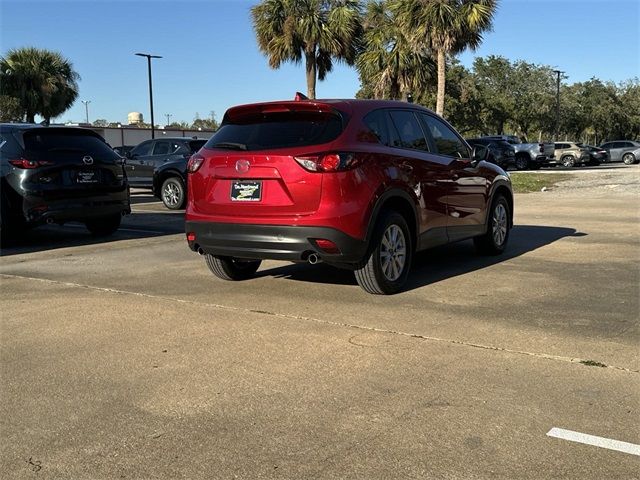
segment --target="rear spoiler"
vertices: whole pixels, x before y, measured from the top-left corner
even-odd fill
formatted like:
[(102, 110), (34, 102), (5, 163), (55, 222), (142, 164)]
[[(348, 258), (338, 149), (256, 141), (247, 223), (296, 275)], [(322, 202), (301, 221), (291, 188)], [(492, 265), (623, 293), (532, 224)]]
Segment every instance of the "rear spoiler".
[(343, 117), (342, 113), (334, 108), (329, 104), (312, 100), (307, 100), (303, 101), (291, 101), (273, 102), (258, 104), (242, 105), (228, 109), (224, 116), (223, 121), (236, 121), (244, 117), (272, 113), (304, 112), (305, 113), (321, 113), (334, 114)]

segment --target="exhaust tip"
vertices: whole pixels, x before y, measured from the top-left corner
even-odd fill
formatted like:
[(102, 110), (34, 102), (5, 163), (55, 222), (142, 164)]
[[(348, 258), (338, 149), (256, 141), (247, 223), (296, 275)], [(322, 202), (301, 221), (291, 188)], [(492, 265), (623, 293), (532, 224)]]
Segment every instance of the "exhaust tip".
[(309, 255), (308, 260), (309, 264), (315, 265), (316, 264), (321, 262), (321, 259), (315, 254), (313, 253)]
[(46, 219), (46, 223), (49, 224), (49, 225), (54, 223), (54, 219), (50, 217)]

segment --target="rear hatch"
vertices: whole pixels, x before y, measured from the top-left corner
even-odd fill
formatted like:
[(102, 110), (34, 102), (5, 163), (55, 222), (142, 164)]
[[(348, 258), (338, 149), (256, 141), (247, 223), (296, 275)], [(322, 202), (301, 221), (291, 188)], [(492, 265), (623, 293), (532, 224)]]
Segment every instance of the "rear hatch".
[(303, 168), (295, 158), (307, 158), (330, 151), (333, 142), (342, 132), (346, 123), (345, 115), (326, 104), (313, 102), (284, 102), (236, 107), (228, 111), (219, 130), (206, 144), (200, 153), (204, 158), (202, 167), (190, 176), (190, 188), (193, 212), (208, 215), (238, 217), (309, 215), (318, 210), (321, 196), (323, 175)]
[(83, 196), (120, 190), (125, 181), (122, 158), (107, 145), (102, 138), (92, 131), (74, 128), (57, 128), (47, 127), (29, 129), (24, 132), (22, 138), (24, 149), (25, 170), (29, 172), (26, 176), (24, 187), (32, 191), (39, 191), (46, 198), (52, 199)]

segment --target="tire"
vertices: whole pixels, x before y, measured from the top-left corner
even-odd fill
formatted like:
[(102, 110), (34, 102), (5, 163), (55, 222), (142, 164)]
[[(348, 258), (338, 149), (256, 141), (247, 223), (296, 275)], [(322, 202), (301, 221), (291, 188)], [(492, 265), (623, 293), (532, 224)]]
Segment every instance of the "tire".
[(116, 232), (120, 226), (122, 217), (120, 213), (110, 216), (93, 219), (85, 222), (86, 227), (93, 236), (108, 236)]
[(177, 176), (173, 176), (168, 178), (163, 182), (160, 193), (161, 199), (166, 208), (173, 210), (183, 209), (186, 202), (186, 191), (183, 180)]
[(497, 255), (502, 253), (505, 249), (509, 238), (510, 228), (510, 213), (509, 204), (503, 195), (497, 195), (492, 202), (487, 232), (482, 236), (473, 238), (478, 253), (485, 255)]
[(529, 166), (529, 158), (525, 155), (517, 155), (515, 159), (515, 166), (517, 170), (526, 170)]
[(622, 158), (623, 163), (626, 165), (631, 165), (635, 163), (637, 161), (632, 153), (625, 153)]
[(221, 279), (229, 281), (234, 281), (245, 280), (253, 278), (261, 263), (261, 260), (245, 260), (232, 257), (222, 257), (206, 254), (205, 259), (207, 266), (214, 275)]
[(562, 166), (569, 168), (574, 167), (575, 165), (575, 157), (572, 155), (567, 155), (563, 157), (562, 156), (561, 162)]
[(396, 212), (388, 211), (382, 213), (377, 223), (370, 245), (370, 252), (365, 264), (354, 272), (357, 282), (363, 290), (371, 294), (386, 295), (397, 293), (405, 285), (411, 267), (413, 248), (410, 231), (404, 217)]

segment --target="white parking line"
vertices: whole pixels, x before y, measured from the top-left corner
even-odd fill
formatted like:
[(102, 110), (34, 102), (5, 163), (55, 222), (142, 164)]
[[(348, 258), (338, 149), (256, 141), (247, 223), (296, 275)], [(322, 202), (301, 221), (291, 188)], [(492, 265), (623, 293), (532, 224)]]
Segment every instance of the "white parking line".
[(545, 435), (552, 437), (584, 444), (595, 446), (602, 448), (623, 452), (633, 455), (640, 456), (640, 445), (630, 443), (606, 438), (554, 427)]

